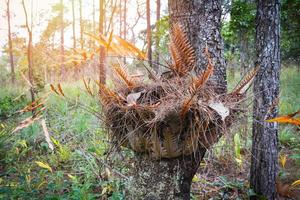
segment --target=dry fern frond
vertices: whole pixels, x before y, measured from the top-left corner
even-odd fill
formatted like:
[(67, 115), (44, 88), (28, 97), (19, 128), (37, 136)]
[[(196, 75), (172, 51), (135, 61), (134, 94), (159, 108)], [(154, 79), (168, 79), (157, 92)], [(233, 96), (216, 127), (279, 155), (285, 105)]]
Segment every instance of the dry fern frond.
[(63, 92), (60, 82), (58, 85), (58, 89), (59, 93), (63, 96), (65, 96), (64, 92)]
[(250, 86), (252, 83), (260, 67), (258, 66), (254, 68), (245, 76), (245, 77), (234, 89), (231, 93), (234, 94), (244, 94)]
[(122, 48), (128, 52), (136, 56), (140, 59), (145, 60), (146, 58), (146, 54), (139, 49), (135, 46), (127, 41), (118, 36), (114, 36), (119, 43)]
[(122, 100), (119, 95), (118, 95), (114, 92), (112, 91), (104, 85), (101, 83), (97, 81), (95, 81), (98, 86), (99, 86), (99, 90), (100, 90), (99, 94), (102, 104), (107, 106), (108, 105), (114, 103), (118, 105), (121, 105)]
[(89, 85), (90, 81), (90, 78), (88, 84), (84, 78), (83, 79), (84, 85), (86, 89), (87, 93), (88, 92), (92, 97), (93, 95), (92, 91)]
[(206, 84), (208, 80), (213, 73), (214, 69), (214, 66), (212, 64), (209, 53), (208, 52), (207, 48), (205, 49), (208, 61), (208, 64), (207, 69), (195, 78), (192, 81), (192, 85), (189, 90), (190, 90), (191, 93), (194, 94), (202, 87)]
[(53, 85), (54, 84), (50, 84), (50, 89), (58, 95), (60, 95)]
[(174, 72), (180, 76), (184, 76), (185, 75), (194, 68), (196, 63), (196, 59), (195, 52), (188, 39), (187, 35), (186, 35), (178, 24), (175, 24), (172, 29), (172, 33), (170, 45), (170, 51), (173, 62), (171, 66)]
[(120, 64), (114, 64), (113, 67), (114, 70), (118, 76), (121, 81), (125, 83), (127, 87), (131, 89), (132, 88), (136, 86), (135, 82), (133, 81), (127, 73), (121, 66)]
[(182, 119), (184, 118), (186, 114), (189, 110), (193, 102), (195, 96), (193, 94), (191, 97), (185, 100), (182, 106), (180, 114), (181, 119)]

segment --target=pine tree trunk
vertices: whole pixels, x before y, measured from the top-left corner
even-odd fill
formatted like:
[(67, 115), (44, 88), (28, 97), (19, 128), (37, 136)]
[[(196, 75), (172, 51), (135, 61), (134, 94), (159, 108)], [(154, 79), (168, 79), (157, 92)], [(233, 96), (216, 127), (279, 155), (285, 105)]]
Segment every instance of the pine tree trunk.
[(84, 32), (83, 28), (84, 30), (83, 26), (82, 11), (82, 0), (79, 0), (79, 10), (80, 20), (79, 18), (80, 22), (80, 47), (82, 51), (83, 49), (84, 44), (83, 37), (83, 32)]
[(73, 39), (73, 48), (75, 52), (76, 46), (76, 39), (75, 24), (75, 9), (74, 0), (72, 0), (72, 25)]
[(147, 58), (149, 62), (150, 67), (152, 67), (152, 44), (151, 27), (151, 23), (150, 18), (151, 20), (150, 7), (150, 0), (146, 0), (146, 10), (147, 32), (146, 30), (147, 34)]
[[(105, 69), (106, 55), (104, 47), (102, 47), (100, 48), (99, 57), (99, 79), (100, 83), (105, 84), (106, 80), (106, 71)], [(99, 12), (100, 10), (99, 19), (99, 33), (102, 34), (104, 33), (104, 25), (105, 11), (104, 7), (105, 5), (105, 1), (103, 0), (99, 0)]]
[(280, 61), (280, 56), (279, 41), (280, 35), (279, 22), (280, 24), (279, 9), (280, 5), (278, 0), (258, 0), (257, 5), (257, 16), (256, 41), (257, 59), (256, 64), (261, 66), (254, 83), (254, 95), (255, 93), (253, 112), (253, 138), (251, 168), (251, 176), (250, 180), (251, 186), (257, 194), (264, 196), (266, 199), (271, 200), (276, 199), (276, 180), (278, 169), (278, 124), (265, 122), (266, 119), (277, 117), (278, 109), (274, 107), (274, 103), (279, 95), (279, 83)]
[[(173, 199), (182, 199), (186, 200), (190, 199), (190, 189), (193, 177), (197, 172), (199, 165), (205, 154), (206, 148), (199, 148), (197, 153), (189, 156), (182, 157), (175, 159), (170, 159), (154, 160), (144, 155), (136, 155), (135, 160), (133, 174), (128, 183), (126, 183), (127, 191), (126, 199)], [(181, 0), (169, 0), (169, 11), (171, 24), (175, 23), (179, 23), (187, 30), (187, 34), (197, 53), (198, 71), (206, 69), (207, 61), (203, 51), (207, 43), (212, 58), (215, 65), (215, 73), (213, 78), (219, 85), (218, 91), (222, 93), (226, 91), (226, 70), (225, 61), (222, 52), (223, 46), (220, 33), (221, 1), (193, 0), (189, 1)]]
[(11, 30), (11, 26), (10, 17), (11, 17), (10, 12), (10, 0), (8, 0), (7, 3), (7, 12), (8, 28), (8, 40), (9, 50), (9, 54), (11, 69), (11, 78), (13, 85), (15, 82), (15, 71), (14, 62), (12, 46)]
[(64, 7), (63, 0), (60, 0), (61, 7), (60, 16), (60, 24), (61, 22), (60, 26), (61, 26), (60, 28), (61, 34), (60, 38), (61, 37), (60, 51), (61, 61), (61, 80), (64, 80), (65, 67), (64, 64), (64, 55), (65, 57), (64, 52)]
[(160, 14), (161, 4), (160, 0), (157, 0), (156, 7), (156, 36), (155, 40), (156, 38), (155, 46), (156, 44), (155, 52), (156, 50), (155, 55), (156, 59), (155, 63), (156, 67), (156, 71), (160, 72), (159, 68), (159, 64), (158, 66), (159, 60), (159, 55), (160, 57), (159, 48), (159, 44), (160, 40), (159, 33), (159, 26)]
[(175, 159), (171, 159), (153, 160), (154, 159), (144, 155), (137, 155), (135, 156), (133, 175), (130, 179), (126, 184), (126, 199), (135, 200), (141, 199), (146, 200), (172, 200), (176, 199), (181, 200), (186, 200), (190, 199), (190, 191), (192, 180), (204, 155), (207, 149), (203, 148), (196, 153), (192, 155), (179, 158)]
[(207, 46), (212, 58), (215, 68), (214, 73), (212, 78), (215, 82), (219, 84), (219, 88), (218, 88), (221, 93), (226, 91), (226, 66), (224, 57), (223, 52), (223, 42), (221, 36), (221, 0), (193, 0), (189, 1), (181, 0), (169, 0), (169, 8), (170, 20), (171, 24), (178, 23), (186, 29), (189, 38), (195, 50), (196, 50), (198, 67), (195, 71), (200, 71), (206, 68), (207, 63), (207, 59), (203, 49)]

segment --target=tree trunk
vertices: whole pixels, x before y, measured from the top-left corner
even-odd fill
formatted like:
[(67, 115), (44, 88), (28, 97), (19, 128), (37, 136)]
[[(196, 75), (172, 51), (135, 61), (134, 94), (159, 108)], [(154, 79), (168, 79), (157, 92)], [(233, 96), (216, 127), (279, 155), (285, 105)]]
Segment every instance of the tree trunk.
[(60, 48), (61, 64), (61, 80), (64, 80), (65, 67), (64, 66), (64, 55), (65, 57), (64, 52), (64, 7), (63, 0), (60, 0), (61, 7), (60, 16), (60, 21), (61, 25), (60, 29), (61, 33), (61, 41)]
[[(136, 155), (135, 159), (133, 175), (126, 186), (127, 198), (130, 199), (190, 199), (190, 189), (192, 180), (198, 169), (199, 165), (205, 154), (206, 148), (199, 148), (195, 154), (174, 159), (153, 160), (145, 155)], [(190, 1), (180, 0), (169, 0), (169, 11), (171, 24), (178, 23), (184, 27), (190, 40), (196, 51), (198, 66), (197, 72), (207, 68), (207, 60), (203, 51), (207, 43), (213, 61), (215, 65), (215, 73), (213, 78), (219, 85), (218, 92), (223, 93), (226, 91), (226, 68), (222, 50), (222, 42), (220, 32), (221, 6), (221, 1), (195, 0)]]
[(198, 72), (206, 68), (207, 64), (207, 59), (204, 50), (207, 45), (209, 52), (211, 55), (214, 66), (215, 66), (214, 73), (211, 79), (218, 83), (218, 92), (223, 93), (226, 89), (226, 66), (224, 57), (223, 52), (223, 42), (221, 36), (221, 0), (211, 1), (213, 0), (193, 0), (189, 1), (181, 0), (177, 0), (175, 1), (169, 0), (169, 8), (170, 20), (171, 24), (178, 23), (183, 27), (184, 27), (191, 42), (191, 43), (196, 51), (197, 59), (197, 67), (196, 71)]
[(199, 165), (206, 152), (206, 148), (203, 148), (193, 155), (181, 157), (176, 159), (171, 159), (153, 160), (149, 157), (145, 155), (140, 155), (136, 154), (134, 162), (134, 171), (132, 171), (133, 176), (129, 180), (126, 184), (126, 197), (129, 199), (159, 200), (167, 200), (182, 199), (186, 200), (190, 199), (190, 191), (192, 179), (197, 171)]
[(10, 0), (7, 0), (7, 12), (8, 28), (8, 37), (9, 53), (11, 69), (11, 79), (13, 85), (15, 82), (15, 73), (14, 62), (12, 46), (11, 30), (10, 13)]
[(79, 8), (80, 22), (80, 47), (82, 51), (83, 49), (84, 44), (83, 37), (83, 31), (84, 33), (83, 26), (82, 11), (82, 0), (79, 0)]
[(159, 26), (160, 14), (161, 4), (160, 0), (157, 0), (156, 5), (156, 43), (155, 41), (156, 49), (155, 47), (156, 52), (155, 53), (156, 61), (155, 66), (156, 64), (156, 69), (159, 73), (160, 70), (159, 69), (159, 55), (160, 57), (159, 50), (159, 44), (160, 40), (159, 33)]
[(279, 83), (280, 61), (280, 56), (279, 41), (280, 35), (279, 22), (280, 24), (279, 9), (280, 5), (278, 0), (257, 0), (257, 12), (256, 43), (257, 57), (256, 64), (261, 67), (254, 82), (254, 95), (255, 93), (253, 112), (253, 142), (252, 149), (251, 172), (250, 182), (251, 186), (257, 194), (264, 196), (266, 199), (271, 200), (276, 199), (276, 180), (278, 169), (278, 124), (265, 122), (266, 119), (277, 117), (278, 109), (273, 106), (279, 95)]
[[(104, 47), (100, 47), (99, 58), (99, 79), (100, 83), (105, 84), (106, 79), (106, 75), (105, 64), (106, 56)], [(105, 1), (103, 0), (99, 0), (99, 12), (100, 10), (99, 17), (99, 33), (102, 34), (103, 34), (104, 30), (104, 22), (105, 12), (104, 5)]]
[(146, 13), (147, 29), (146, 33), (147, 35), (147, 57), (150, 67), (152, 67), (152, 51), (151, 46), (152, 48), (151, 28), (151, 24), (150, 17), (151, 19), (150, 12), (150, 0), (146, 0)]
[(246, 31), (241, 31), (240, 36), (240, 54), (241, 70), (241, 75), (245, 75), (247, 73), (248, 69), (248, 64), (249, 58), (248, 53), (249, 55), (248, 48), (248, 37)]
[(73, 38), (73, 48), (75, 52), (76, 46), (76, 39), (75, 24), (75, 9), (74, 0), (72, 0), (72, 24)]
[[(126, 23), (127, 19), (126, 21), (127, 17), (127, 0), (124, 0), (124, 5), (123, 20), (123, 24), (124, 22), (123, 29), (124, 38), (126, 41), (127, 35), (127, 21)], [(123, 60), (124, 64), (126, 64), (126, 58), (125, 56)]]
[[(22, 4), (25, 15), (26, 25), (27, 30), (29, 39), (28, 41), (27, 50), (28, 69), (28, 76), (30, 84), (30, 88), (31, 100), (33, 103), (35, 100), (34, 88), (33, 77), (33, 72), (32, 65), (33, 67), (32, 56), (32, 31), (29, 25), (28, 20), (28, 16), (26, 8), (24, 1), (25, 0), (22, 0)], [(33, 113), (34, 115), (34, 111), (32, 111)], [(31, 23), (33, 24), (32, 21)]]

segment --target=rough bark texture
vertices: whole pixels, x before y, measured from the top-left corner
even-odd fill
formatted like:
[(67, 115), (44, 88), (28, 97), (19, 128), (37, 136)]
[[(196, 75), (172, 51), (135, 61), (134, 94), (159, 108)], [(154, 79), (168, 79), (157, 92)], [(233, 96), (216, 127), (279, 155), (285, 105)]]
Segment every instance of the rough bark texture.
[(14, 61), (12, 47), (11, 29), (11, 25), (10, 18), (11, 17), (10, 12), (10, 0), (8, 0), (7, 3), (7, 12), (8, 28), (8, 40), (9, 50), (9, 54), (11, 69), (11, 76), (12, 82), (14, 85), (15, 81), (15, 72)]
[(265, 197), (269, 200), (276, 199), (276, 189), (275, 184), (278, 168), (277, 159), (278, 161), (278, 127), (277, 123), (269, 123), (265, 122), (265, 119), (276, 117), (278, 112), (277, 108), (273, 108), (274, 103), (278, 97), (279, 93), (280, 52), (279, 45), (280, 32), (279, 25), (280, 20), (279, 15), (279, 0), (258, 0), (257, 5), (257, 14), (256, 41), (257, 59), (256, 64), (261, 66), (254, 83), (254, 94), (255, 92), (253, 115), (253, 139), (251, 167), (251, 174), (250, 183), (255, 192)]
[[(106, 80), (106, 68), (105, 70), (106, 55), (104, 47), (102, 47), (100, 48), (99, 57), (99, 79), (100, 83), (105, 84)], [(105, 11), (104, 7), (105, 5), (105, 1), (103, 0), (99, 0), (99, 8), (100, 12), (99, 17), (99, 33), (102, 34), (104, 33), (104, 25)]]
[(74, 0), (72, 0), (72, 25), (73, 39), (73, 48), (75, 51), (76, 47), (76, 39), (75, 24), (75, 9)]
[[(126, 199), (173, 199), (190, 199), (190, 188), (193, 177), (197, 171), (200, 163), (206, 151), (204, 148), (200, 148), (197, 153), (192, 155), (173, 159), (152, 160), (144, 154), (136, 156), (136, 161), (134, 167), (133, 175), (130, 181), (126, 184), (127, 190), (127, 194)], [(196, 51), (198, 67), (196, 71), (201, 71), (207, 68), (207, 59), (203, 51), (207, 45), (213, 61), (215, 65), (215, 72), (212, 79), (220, 86), (218, 91), (223, 94), (226, 90), (226, 68), (222, 50), (223, 46), (220, 33), (221, 1), (194, 0), (190, 1), (180, 0), (169, 0), (170, 23), (179, 23), (184, 27), (191, 42)]]
[(65, 57), (64, 52), (64, 7), (63, 0), (60, 0), (61, 7), (60, 14), (60, 18), (61, 24), (59, 25), (61, 25), (60, 29), (61, 33), (60, 49), (61, 63), (61, 80), (65, 79), (64, 78), (65, 69), (63, 68), (65, 68), (64, 63), (64, 55)]
[(150, 67), (152, 67), (152, 44), (151, 27), (151, 23), (150, 18), (151, 18), (150, 14), (151, 16), (150, 9), (150, 0), (146, 0), (146, 13), (147, 29), (147, 58), (149, 62)]
[(195, 154), (175, 159), (170, 159), (154, 160), (147, 156), (143, 155), (136, 155), (134, 164), (134, 168), (133, 175), (130, 179), (127, 184), (126, 199), (132, 199), (136, 200), (140, 199), (151, 200), (156, 200), (160, 199), (163, 200), (186, 199), (190, 199), (190, 190), (192, 179), (194, 175), (197, 171), (199, 165), (206, 151), (205, 149), (201, 149)]
[[(32, 30), (29, 25), (28, 20), (28, 16), (26, 8), (24, 1), (25, 0), (22, 0), (22, 6), (25, 14), (26, 26), (25, 24), (28, 34), (28, 40), (27, 51), (28, 69), (28, 78), (30, 83), (30, 87), (31, 101), (33, 102), (35, 101), (35, 97), (33, 85), (34, 85), (33, 80), (33, 69), (32, 52)], [(35, 112), (33, 111), (32, 111), (33, 113)]]
[(215, 66), (214, 74), (212, 78), (215, 82), (219, 84), (220, 92), (226, 91), (226, 69), (225, 60), (223, 54), (223, 43), (221, 37), (221, 0), (193, 0), (189, 1), (183, 0), (169, 0), (169, 8), (170, 20), (171, 24), (178, 23), (184, 27), (191, 42), (193, 46), (196, 51), (198, 68), (196, 70), (198, 72), (206, 68), (207, 63), (207, 59), (204, 50), (207, 44), (210, 55), (211, 53), (212, 60)]
[(155, 40), (156, 39), (155, 43), (156, 47), (155, 46), (155, 51), (156, 63), (155, 61), (156, 66), (155, 68), (157, 72), (161, 71), (159, 69), (159, 64), (158, 66), (159, 60), (159, 55), (160, 57), (159, 48), (159, 44), (160, 40), (159, 33), (159, 26), (160, 14), (161, 6), (161, 2), (160, 0), (156, 0), (156, 36)]
[(80, 22), (80, 47), (82, 51), (83, 49), (84, 42), (83, 39), (83, 33), (84, 31), (83, 28), (84, 30), (83, 26), (82, 11), (82, 0), (79, 0), (79, 10), (80, 20), (79, 18)]

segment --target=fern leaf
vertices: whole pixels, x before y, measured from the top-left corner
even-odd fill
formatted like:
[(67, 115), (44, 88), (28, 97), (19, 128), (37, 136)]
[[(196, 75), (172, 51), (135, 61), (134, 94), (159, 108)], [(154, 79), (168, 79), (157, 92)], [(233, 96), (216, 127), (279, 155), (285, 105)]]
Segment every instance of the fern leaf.
[(185, 100), (182, 106), (180, 114), (181, 119), (185, 119), (184, 118), (186, 114), (189, 110), (192, 104), (194, 99), (194, 95), (191, 96), (191, 97)]
[(50, 84), (50, 89), (58, 95), (60, 95), (52, 84)]
[(240, 82), (234, 89), (231, 93), (234, 94), (244, 94), (251, 85), (254, 80), (255, 77), (260, 67), (258, 66), (256, 67), (249, 72), (241, 82), (240, 80)]
[(60, 82), (58, 85), (58, 89), (59, 93), (63, 96), (65, 96), (64, 92), (63, 92)]
[(87, 92), (92, 96), (93, 96), (93, 94), (89, 85), (89, 82), (88, 84), (84, 78), (83, 79), (84, 85), (85, 87)]
[(146, 58), (146, 54), (140, 50), (135, 46), (127, 41), (118, 36), (114, 36), (119, 43), (121, 47), (122, 47), (126, 50), (134, 55), (140, 59), (145, 60)]
[(119, 95), (118, 95), (112, 91), (103, 84), (97, 81), (95, 81), (96, 83), (99, 87), (100, 92), (99, 93), (100, 99), (103, 105), (108, 105), (112, 103), (117, 103), (115, 104), (121, 105), (122, 100)]
[(214, 66), (212, 65), (210, 57), (207, 50), (206, 49), (207, 53), (208, 63), (207, 69), (195, 78), (194, 78), (192, 82), (192, 86), (190, 88), (191, 93), (194, 94), (201, 88), (206, 84), (210, 77), (213, 73), (214, 69)]
[(187, 35), (186, 35), (178, 24), (175, 24), (172, 29), (172, 33), (170, 45), (170, 51), (173, 62), (171, 66), (173, 70), (176, 73), (180, 76), (184, 76), (185, 75), (194, 68), (196, 63), (196, 59), (195, 52), (188, 39)]
[(134, 82), (129, 76), (126, 71), (122, 68), (120, 64), (114, 64), (113, 67), (114, 71), (115, 71), (119, 78), (120, 79), (127, 85), (127, 87), (131, 89), (131, 88), (135, 87), (135, 83)]

